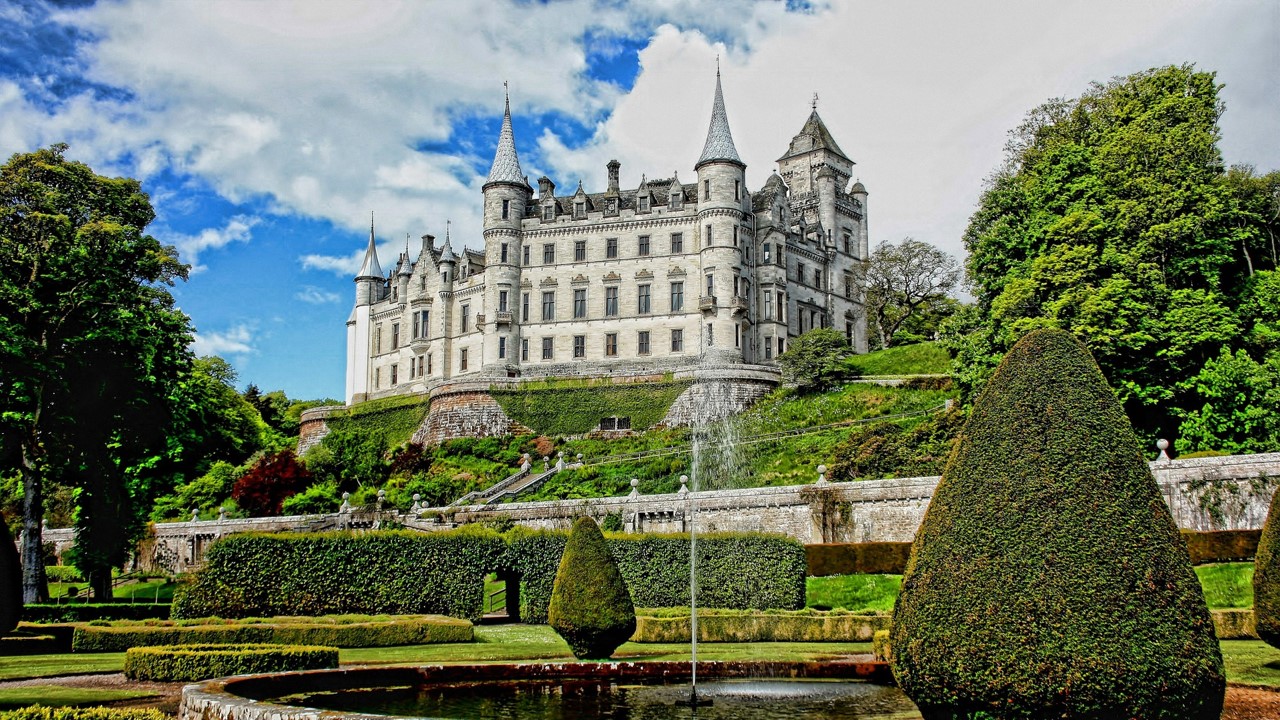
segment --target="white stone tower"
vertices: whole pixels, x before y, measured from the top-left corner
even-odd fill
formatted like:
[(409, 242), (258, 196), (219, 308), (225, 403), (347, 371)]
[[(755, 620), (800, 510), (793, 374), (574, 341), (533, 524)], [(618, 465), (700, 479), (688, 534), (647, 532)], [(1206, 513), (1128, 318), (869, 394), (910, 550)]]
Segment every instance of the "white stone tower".
[(504, 376), (515, 370), (518, 364), (516, 353), (520, 343), (520, 325), (513, 321), (513, 310), (520, 294), (520, 261), (522, 250), (521, 222), (533, 191), (521, 169), (515, 146), (508, 94), (498, 143), (490, 173), (482, 190), (484, 199), (483, 217), (486, 275), (484, 306), (487, 317), (483, 350), (482, 371), (486, 374)]
[(745, 164), (736, 151), (727, 119), (718, 67), (712, 114), (703, 151), (696, 164), (700, 277), (699, 306), (703, 314), (701, 341), (704, 356), (712, 362), (739, 363), (743, 361), (750, 338), (746, 298), (751, 295), (742, 283), (750, 283), (749, 273), (744, 271), (744, 249), (748, 241), (743, 226), (746, 202)]
[(378, 259), (375, 243), (374, 227), (371, 219), (369, 239), (364, 259), (355, 279), (356, 287), (355, 306), (347, 322), (347, 373), (345, 387), (345, 400), (348, 405), (365, 399), (369, 391), (371, 337), (371, 309), (373, 304), (381, 300), (385, 280)]

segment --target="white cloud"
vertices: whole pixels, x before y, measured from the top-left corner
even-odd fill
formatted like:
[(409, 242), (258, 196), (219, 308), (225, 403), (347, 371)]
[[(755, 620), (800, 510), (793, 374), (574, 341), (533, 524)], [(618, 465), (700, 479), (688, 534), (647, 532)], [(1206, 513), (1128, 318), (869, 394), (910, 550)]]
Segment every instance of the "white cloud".
[(199, 356), (216, 355), (220, 356), (233, 355), (244, 355), (256, 352), (253, 334), (248, 324), (239, 324), (221, 332), (197, 332), (191, 345), (192, 351)]
[(321, 304), (336, 303), (341, 300), (341, 296), (334, 292), (323, 290), (315, 286), (307, 285), (302, 290), (295, 294), (295, 298), (304, 302), (311, 304)]
[(162, 241), (177, 247), (181, 261), (192, 265), (192, 274), (199, 273), (207, 268), (199, 263), (201, 253), (207, 250), (220, 249), (233, 242), (248, 242), (251, 237), (251, 230), (260, 220), (256, 217), (237, 215), (228, 220), (227, 224), (221, 228), (207, 228), (194, 235), (189, 235), (160, 232), (156, 233)]

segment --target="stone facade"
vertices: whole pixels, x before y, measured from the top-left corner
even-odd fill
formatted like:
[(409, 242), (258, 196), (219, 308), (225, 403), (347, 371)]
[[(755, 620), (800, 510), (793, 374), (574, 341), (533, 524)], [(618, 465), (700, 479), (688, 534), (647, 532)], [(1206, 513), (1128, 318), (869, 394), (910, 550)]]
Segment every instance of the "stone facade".
[(838, 146), (815, 109), (779, 161), (779, 168), (754, 195), (747, 190), (746, 169), (733, 144), (718, 78), (706, 146), (686, 183), (676, 175), (623, 189), (618, 162), (608, 164), (608, 185), (604, 192), (559, 194), (550, 178), (539, 178), (536, 194), (520, 167), (507, 108), (491, 173), (483, 189), (484, 243), (455, 254), (448, 234), (440, 246), (427, 234), (415, 259), (405, 251), (386, 275), (380, 267), (372, 227), (365, 259), (356, 279), (356, 304), (348, 323), (346, 403), (391, 395), (434, 392), (441, 385), (460, 380), (586, 376), (675, 371), (709, 363), (772, 366), (791, 338), (818, 326), (842, 330), (858, 352), (866, 351), (863, 265), (868, 253), (865, 186), (850, 183), (853, 163)]
[[(505, 517), (530, 528), (568, 530), (576, 517), (586, 514), (600, 520), (610, 514), (620, 515), (628, 532), (686, 532), (690, 510), (696, 508), (699, 531), (760, 531), (786, 534), (804, 543), (912, 541), (940, 478), (920, 477), (883, 480), (650, 495), (560, 501), (428, 509), (406, 514), (351, 510), (327, 515), (168, 523), (156, 525), (156, 536), (141, 564), (177, 572), (199, 566), (208, 543), (234, 532), (308, 531), (375, 527), (389, 519), (412, 529), (429, 532), (450, 529), (464, 524)], [(1259, 529), (1265, 521), (1271, 497), (1280, 479), (1280, 453), (1151, 462), (1151, 470), (1179, 528), (1191, 530)], [(45, 530), (44, 541), (54, 543), (59, 554), (71, 546), (75, 535), (72, 529)]]

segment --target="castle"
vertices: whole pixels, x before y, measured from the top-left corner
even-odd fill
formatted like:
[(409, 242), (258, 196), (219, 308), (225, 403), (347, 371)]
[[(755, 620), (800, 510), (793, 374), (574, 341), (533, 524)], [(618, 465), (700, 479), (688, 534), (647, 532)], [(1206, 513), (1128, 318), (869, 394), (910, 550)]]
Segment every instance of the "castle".
[(405, 251), (385, 275), (376, 254), (372, 226), (364, 261), (356, 277), (356, 303), (347, 325), (346, 403), (411, 393), (426, 394), (451, 383), (518, 378), (594, 377), (680, 372), (696, 366), (740, 367), (776, 373), (776, 359), (791, 339), (818, 326), (841, 330), (858, 353), (866, 350), (863, 267), (868, 251), (865, 186), (851, 181), (853, 161), (841, 150), (814, 108), (759, 191), (748, 193), (744, 164), (732, 140), (718, 70), (710, 126), (690, 184), (675, 177), (642, 181), (633, 189), (622, 189), (619, 162), (608, 163), (608, 188), (589, 194), (579, 185), (572, 194), (558, 196), (550, 178), (539, 178), (536, 194), (520, 167), (507, 103), (494, 160), (483, 190), (483, 247), (455, 252), (447, 235), (441, 247), (427, 234), (416, 260)]

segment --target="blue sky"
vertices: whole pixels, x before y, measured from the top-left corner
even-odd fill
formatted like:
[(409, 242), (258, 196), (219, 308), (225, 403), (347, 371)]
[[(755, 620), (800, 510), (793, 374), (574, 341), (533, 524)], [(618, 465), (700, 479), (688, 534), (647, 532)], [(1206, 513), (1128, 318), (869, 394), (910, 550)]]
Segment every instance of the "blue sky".
[(7, 0), (0, 8), (0, 156), (61, 142), (101, 173), (140, 177), (158, 212), (151, 233), (177, 247), (194, 272), (174, 293), (197, 327), (197, 352), (221, 354), (237, 367), (241, 381), (302, 398), (341, 397), (346, 325), (354, 295), (353, 281), (373, 213), (384, 268), (406, 244), (451, 224), (454, 247), (480, 245), (479, 200), (500, 125), (504, 81), (509, 81), (518, 152), (531, 179), (547, 173), (561, 188), (601, 189), (608, 159), (621, 160), (624, 188), (647, 177), (691, 176), (709, 118), (716, 59), (720, 59), (730, 123), (753, 189), (763, 184), (818, 93), (820, 112), (868, 189), (872, 243), (912, 236), (963, 256), (960, 238), (986, 177), (999, 162), (1006, 132), (1031, 108), (1051, 97), (1078, 95), (1089, 83), (1163, 64), (1193, 62), (1224, 82), (1223, 152), (1229, 163), (1249, 162), (1264, 171), (1280, 167), (1280, 3), (1265, 0), (1136, 2), (781, 2), (745, 0), (624, 0), (282, 1), (116, 0), (96, 3)]

